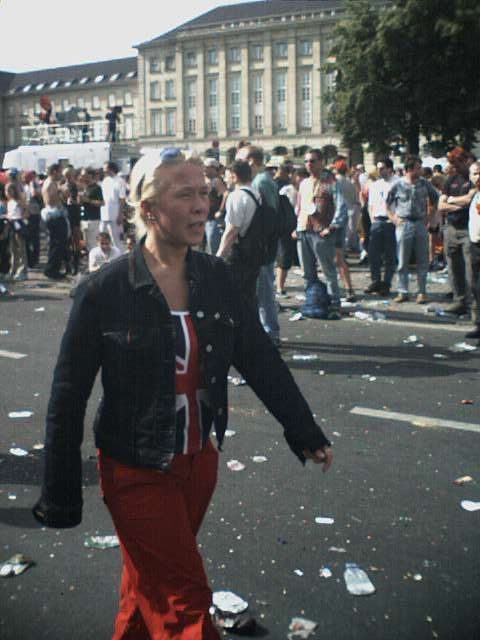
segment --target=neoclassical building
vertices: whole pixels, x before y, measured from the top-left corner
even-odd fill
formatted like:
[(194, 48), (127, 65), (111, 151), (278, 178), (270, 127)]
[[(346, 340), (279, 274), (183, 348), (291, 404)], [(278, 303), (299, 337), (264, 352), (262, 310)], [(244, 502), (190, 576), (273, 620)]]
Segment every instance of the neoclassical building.
[[(325, 68), (332, 44), (332, 29), (345, 10), (345, 0), (270, 0), (218, 7), (151, 40), (136, 45), (137, 57), (18, 74), (0, 73), (0, 148), (9, 149), (21, 143), (23, 126), (33, 123), (40, 113), (39, 96), (46, 93), (54, 102), (58, 114), (69, 107), (87, 108), (94, 119), (102, 120), (109, 105), (121, 106), (123, 121), (122, 138), (135, 142), (138, 148), (174, 144), (204, 151), (214, 137), (219, 139), (223, 153), (243, 138), (261, 146), (271, 153), (279, 145), (286, 147), (291, 155), (303, 145), (320, 146), (339, 144), (339, 137), (329, 120), (325, 96), (335, 79)], [(378, 0), (380, 7), (388, 0)]]
[(338, 143), (338, 138), (329, 121), (325, 95), (334, 78), (324, 71), (332, 41), (332, 28), (345, 9), (343, 0), (311, 0), (303, 1), (271, 0), (267, 2), (253, 2), (216, 8), (165, 34), (138, 46), (139, 108), (138, 117), (141, 142), (146, 145), (171, 143), (174, 139), (201, 151), (213, 137), (219, 137), (223, 147), (233, 146), (239, 139), (247, 139), (270, 150), (280, 145), (291, 149), (306, 144), (317, 146)]

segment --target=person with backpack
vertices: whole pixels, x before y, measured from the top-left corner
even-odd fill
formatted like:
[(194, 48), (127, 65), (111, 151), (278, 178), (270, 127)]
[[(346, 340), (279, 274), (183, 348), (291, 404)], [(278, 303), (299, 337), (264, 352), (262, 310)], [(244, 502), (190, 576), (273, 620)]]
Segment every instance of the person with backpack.
[[(277, 307), (275, 292), (275, 277), (274, 268), (278, 245), (278, 237), (277, 239), (274, 252), (271, 259), (268, 263), (261, 266), (257, 284), (257, 294), (260, 318), (262, 325), (275, 345), (280, 346), (280, 328), (278, 320)], [(277, 213), (279, 208), (279, 196), (277, 186), (273, 179), (271, 173), (264, 167), (264, 154), (262, 148), (251, 146), (246, 157), (252, 169), (253, 180), (252, 184), (260, 193), (262, 200)], [(280, 236), (280, 222), (278, 225), (278, 236)]]
[(247, 161), (237, 160), (230, 166), (230, 173), (234, 187), (234, 189), (228, 196), (226, 203), (225, 230), (222, 236), (219, 248), (216, 255), (224, 259), (231, 264), (233, 277), (239, 289), (249, 299), (253, 301), (256, 297), (256, 284), (260, 268), (258, 257), (253, 252), (242, 251), (243, 242), (257, 209), (257, 204), (261, 199), (259, 192), (252, 187), (252, 171)]

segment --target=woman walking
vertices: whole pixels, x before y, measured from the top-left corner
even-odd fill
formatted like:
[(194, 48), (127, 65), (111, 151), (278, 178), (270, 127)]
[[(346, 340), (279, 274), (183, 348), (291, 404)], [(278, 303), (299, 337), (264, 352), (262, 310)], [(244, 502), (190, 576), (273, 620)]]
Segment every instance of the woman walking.
[(56, 367), (47, 419), (45, 475), (41, 499), (34, 508), (34, 515), (42, 524), (54, 527), (76, 526), (81, 520), (82, 505), (80, 449), (86, 403), (97, 372), (101, 367), (104, 396), (94, 425), (102, 490), (120, 540), (123, 563), (120, 606), (113, 639), (214, 640), (221, 638), (210, 617), (211, 593), (197, 546), (196, 538), (217, 480), (218, 453), (209, 435), (213, 429), (218, 447), (222, 444), (227, 424), (227, 374), (232, 363), (281, 424), (289, 446), (303, 463), (307, 457), (329, 468), (333, 459), (329, 444), (279, 354), (260, 326), (257, 309), (236, 292), (224, 260), (190, 250), (201, 243), (208, 214), (208, 191), (201, 162), (186, 159), (178, 149), (169, 149), (143, 157), (133, 168), (130, 193), (137, 205), (136, 221), (141, 239), (133, 251), (102, 267), (79, 285)]

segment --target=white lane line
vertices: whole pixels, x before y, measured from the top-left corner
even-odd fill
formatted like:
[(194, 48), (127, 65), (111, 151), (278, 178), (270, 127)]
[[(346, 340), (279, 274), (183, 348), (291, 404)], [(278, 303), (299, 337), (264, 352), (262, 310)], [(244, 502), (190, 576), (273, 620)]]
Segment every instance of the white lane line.
[(356, 406), (351, 411), (352, 414), (360, 415), (377, 418), (413, 423), (418, 423), (418, 425), (412, 425), (422, 427), (443, 427), (480, 433), (480, 424), (462, 422), (442, 419), (438, 419), (424, 416), (395, 412), (372, 409)]
[(27, 355), (27, 354), (18, 353), (4, 350), (0, 350), (0, 357), (3, 357), (13, 359), (20, 359), (28, 356)]
[[(380, 323), (370, 320), (366, 321), (360, 321), (353, 317), (343, 316), (342, 321), (353, 322), (370, 326), (379, 324), (380, 326), (383, 325), (397, 326), (401, 325), (407, 328), (411, 328), (429, 330), (437, 330), (455, 332), (464, 333), (470, 329), (469, 325), (460, 325), (444, 323), (426, 323), (410, 321), (403, 318), (393, 319), (388, 319), (388, 318)], [(367, 313), (371, 313), (373, 309), (361, 309)], [(379, 309), (374, 309), (383, 313), (386, 311)]]

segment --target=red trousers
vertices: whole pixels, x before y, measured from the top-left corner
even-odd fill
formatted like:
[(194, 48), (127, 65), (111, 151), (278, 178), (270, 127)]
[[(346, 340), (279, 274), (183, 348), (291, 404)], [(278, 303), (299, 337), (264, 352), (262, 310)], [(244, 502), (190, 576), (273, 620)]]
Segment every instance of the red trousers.
[(120, 542), (123, 564), (120, 592), (120, 609), (116, 620), (113, 640), (219, 640), (220, 636), (211, 621), (209, 612), (212, 596), (197, 546), (196, 537), (216, 484), (218, 463), (218, 453), (210, 442), (207, 447), (199, 453), (188, 455), (175, 455), (170, 473), (166, 473), (151, 469), (127, 466), (99, 453), (100, 480), (105, 501), (113, 520)]

